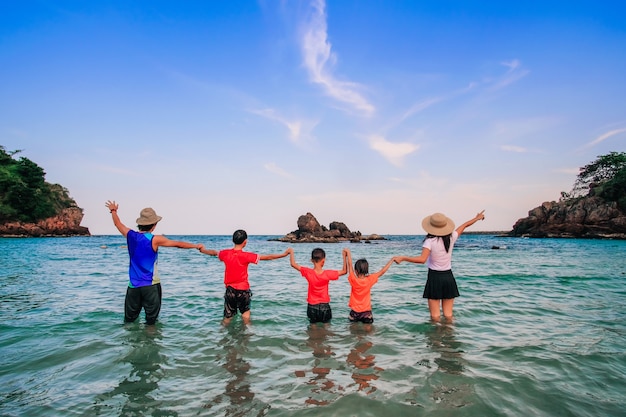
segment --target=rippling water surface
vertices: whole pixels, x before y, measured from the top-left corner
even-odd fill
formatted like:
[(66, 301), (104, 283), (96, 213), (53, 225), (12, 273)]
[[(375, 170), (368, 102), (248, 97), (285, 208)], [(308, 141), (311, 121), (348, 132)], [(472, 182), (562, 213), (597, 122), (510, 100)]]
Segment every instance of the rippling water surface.
[[(394, 265), (371, 291), (375, 321), (371, 327), (347, 323), (349, 287), (345, 276), (329, 285), (334, 319), (329, 327), (309, 326), (306, 317), (306, 281), (289, 265), (288, 258), (262, 262), (249, 268), (253, 293), (251, 326), (244, 326), (238, 316), (227, 328), (220, 325), (223, 305), (223, 267), (220, 261), (193, 250), (161, 248), (159, 261), (164, 297), (158, 325), (122, 324), (128, 257), (123, 236), (76, 238), (0, 239), (0, 416), (390, 416), (394, 415), (463, 416), (621, 416), (626, 408), (626, 241), (513, 239), (464, 234), (455, 247), (453, 267), (462, 296), (456, 300), (454, 323), (431, 324), (426, 303), (421, 297), (427, 269), (421, 264)], [(374, 272), (392, 256), (419, 254), (422, 236), (390, 236), (387, 242), (348, 244), (355, 260), (365, 256)], [(252, 236), (246, 249), (263, 254), (283, 252), (287, 244), (268, 241), (268, 236)], [(229, 236), (175, 236), (216, 249), (232, 247)], [(342, 245), (324, 244), (327, 255), (326, 269), (340, 269)], [(298, 263), (308, 265), (313, 244), (294, 245)]]

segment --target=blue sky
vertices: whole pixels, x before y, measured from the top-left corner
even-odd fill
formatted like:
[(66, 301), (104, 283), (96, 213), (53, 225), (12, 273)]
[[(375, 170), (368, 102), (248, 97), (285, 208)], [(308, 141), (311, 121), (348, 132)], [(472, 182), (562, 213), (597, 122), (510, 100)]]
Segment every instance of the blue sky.
[(104, 202), (109, 199), (119, 202), (121, 219), (131, 227), (142, 207), (151, 206), (164, 218), (156, 232), (167, 234), (229, 234), (242, 227), (250, 234), (283, 234), (294, 230), (299, 215), (311, 211), (324, 226), (338, 220), (365, 234), (421, 234), (421, 218), (439, 210), (461, 223), (485, 208), (486, 220), (477, 224), (473, 230), (508, 230), (533, 208), (571, 189), (580, 167), (611, 151), (626, 152), (626, 4), (619, 1), (604, 2), (341, 1), (25, 1), (0, 3), (0, 145), (20, 153), (45, 168), (47, 181), (64, 185), (86, 214), (82, 222), (95, 234), (116, 234)]

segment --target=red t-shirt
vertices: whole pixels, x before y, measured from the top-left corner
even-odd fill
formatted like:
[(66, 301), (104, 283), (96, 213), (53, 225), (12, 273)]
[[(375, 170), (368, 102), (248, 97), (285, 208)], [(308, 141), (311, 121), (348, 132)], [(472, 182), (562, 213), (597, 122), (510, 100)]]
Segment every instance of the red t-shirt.
[(248, 278), (248, 265), (251, 263), (257, 264), (260, 258), (258, 254), (249, 252), (245, 252), (241, 250), (227, 249), (219, 252), (218, 257), (225, 265), (225, 271), (224, 282), (226, 286), (230, 286), (238, 290), (246, 290), (250, 289)]
[(329, 288), (329, 280), (337, 280), (339, 277), (339, 271), (333, 270), (324, 270), (321, 274), (317, 274), (313, 269), (305, 267), (301, 267), (300, 271), (302, 276), (309, 282), (307, 300), (308, 304), (330, 303)]
[(351, 293), (349, 303), (349, 307), (356, 312), (363, 312), (371, 310), (371, 288), (378, 280), (380, 274), (371, 274), (361, 278), (357, 278), (352, 272), (348, 277), (348, 280), (351, 285)]

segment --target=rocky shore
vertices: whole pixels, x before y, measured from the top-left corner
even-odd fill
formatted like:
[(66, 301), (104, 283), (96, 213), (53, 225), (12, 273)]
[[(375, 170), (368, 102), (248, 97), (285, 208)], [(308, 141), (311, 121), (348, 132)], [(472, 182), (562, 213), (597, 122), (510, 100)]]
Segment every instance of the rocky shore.
[(528, 217), (519, 219), (507, 235), (512, 237), (561, 238), (626, 239), (626, 213), (620, 210), (616, 202), (608, 202), (597, 196), (589, 196), (572, 201), (553, 202), (546, 202), (528, 212)]
[(64, 208), (58, 215), (32, 223), (28, 223), (16, 221), (0, 224), (0, 237), (40, 237), (63, 236), (90, 236), (89, 229), (80, 225), (84, 216), (82, 208), (77, 207)]
[(297, 224), (298, 229), (291, 232), (280, 238), (269, 240), (293, 243), (335, 243), (348, 241), (353, 242), (358, 242), (371, 243), (371, 241), (386, 240), (386, 238), (376, 234), (366, 235), (362, 235), (360, 231), (353, 232), (342, 222), (333, 221), (328, 228), (320, 224), (313, 214), (307, 213), (298, 217)]

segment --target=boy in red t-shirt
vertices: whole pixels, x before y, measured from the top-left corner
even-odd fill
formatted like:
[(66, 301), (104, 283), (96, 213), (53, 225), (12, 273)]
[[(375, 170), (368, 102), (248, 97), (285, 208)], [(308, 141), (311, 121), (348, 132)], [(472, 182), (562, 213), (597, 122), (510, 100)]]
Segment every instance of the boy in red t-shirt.
[(256, 264), (261, 260), (272, 260), (281, 258), (288, 255), (288, 250), (281, 254), (260, 255), (255, 253), (242, 251), (247, 244), (247, 233), (243, 230), (238, 230), (234, 232), (232, 240), (234, 244), (234, 248), (218, 251), (205, 249), (203, 245), (199, 250), (205, 254), (218, 257), (225, 265), (225, 270), (224, 283), (226, 287), (225, 296), (223, 325), (227, 325), (238, 310), (242, 315), (243, 322), (247, 324), (250, 322), (250, 302), (252, 295), (248, 279), (248, 265), (251, 263)]
[(295, 262), (293, 249), (289, 247), (290, 260), (291, 266), (299, 271), (304, 278), (308, 280), (307, 313), (310, 323), (328, 323), (332, 318), (332, 312), (329, 304), (330, 300), (329, 293), (329, 281), (336, 280), (342, 275), (347, 274), (347, 249), (342, 250), (343, 268), (341, 271), (331, 270), (323, 270), (326, 256), (323, 249), (317, 248), (312, 251), (311, 260), (313, 264), (313, 269), (301, 266)]

